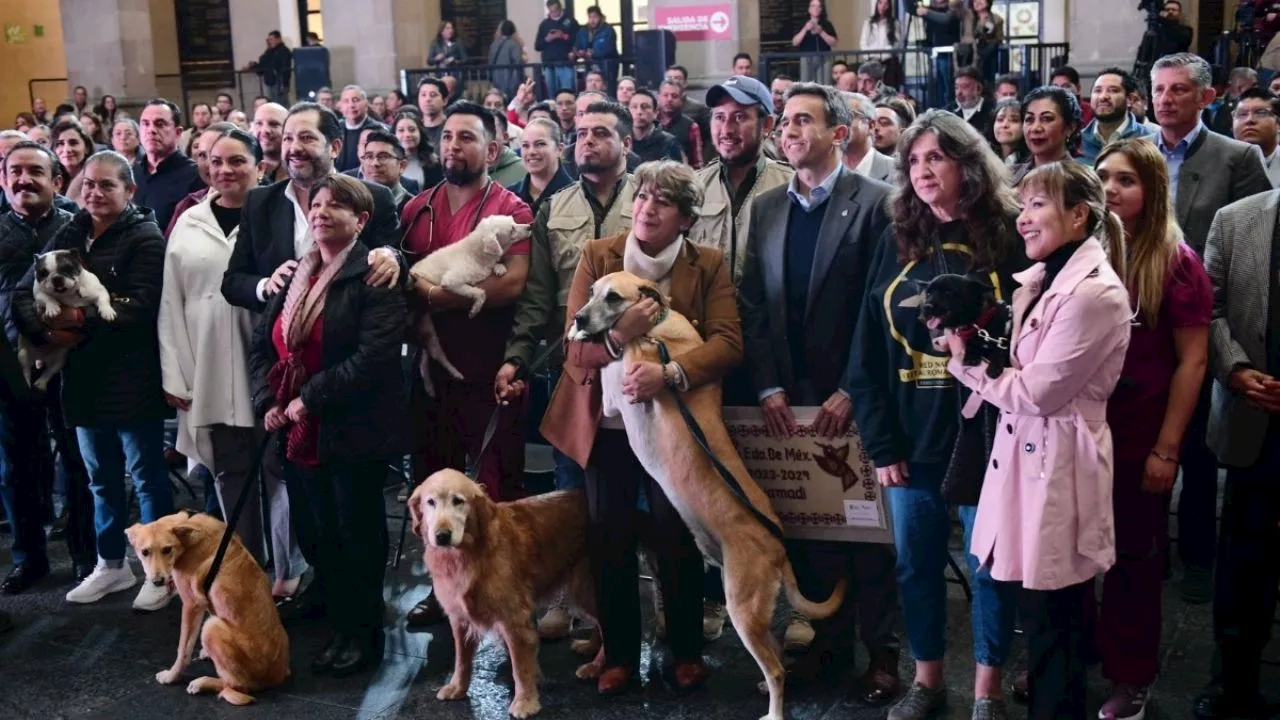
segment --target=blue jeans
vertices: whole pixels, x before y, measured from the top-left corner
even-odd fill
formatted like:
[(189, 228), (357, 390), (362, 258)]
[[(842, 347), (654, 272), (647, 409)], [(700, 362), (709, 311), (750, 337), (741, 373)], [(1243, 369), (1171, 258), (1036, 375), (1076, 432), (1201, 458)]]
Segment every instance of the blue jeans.
[(133, 480), (143, 524), (152, 522), (173, 512), (173, 499), (164, 456), (164, 421), (157, 420), (88, 427), (76, 427), (76, 432), (94, 498), (94, 518), (98, 556), (106, 564), (116, 566), (125, 558), (125, 530), (129, 517), (123, 480), (126, 467)]
[[(939, 492), (947, 465), (911, 463), (907, 487), (890, 487), (887, 494), (897, 554), (897, 577), (910, 648), (917, 661), (941, 661), (945, 652), (945, 630), (947, 617), (945, 573), (951, 525), (947, 504)], [(1001, 667), (1008, 656), (1013, 633), (1018, 584), (1000, 583), (991, 578), (988, 569), (977, 567), (977, 559), (967, 552), (977, 508), (963, 506), (959, 513), (965, 529), (965, 547), (974, 597), (971, 608), (975, 658), (978, 663), (991, 667)]]
[(555, 490), (581, 490), (585, 485), (585, 471), (573, 460), (558, 450), (553, 448), (552, 452), (555, 465), (554, 472), (554, 478)]
[(576, 80), (574, 67), (566, 62), (565, 64), (551, 67), (544, 67), (543, 76), (546, 93), (545, 99), (553, 100), (557, 92), (561, 89), (568, 89), (576, 92)]
[(939, 84), (936, 91), (937, 101), (936, 107), (946, 107), (954, 100), (954, 59), (951, 53), (942, 53), (935, 58), (935, 81)]
[(43, 525), (45, 507), (41, 497), (42, 486), (53, 478), (47, 476), (52, 467), (52, 463), (43, 415), (40, 407), (30, 402), (15, 400), (0, 410), (0, 500), (13, 532), (12, 555), (16, 566), (30, 561), (35, 566), (47, 566), (46, 541)]

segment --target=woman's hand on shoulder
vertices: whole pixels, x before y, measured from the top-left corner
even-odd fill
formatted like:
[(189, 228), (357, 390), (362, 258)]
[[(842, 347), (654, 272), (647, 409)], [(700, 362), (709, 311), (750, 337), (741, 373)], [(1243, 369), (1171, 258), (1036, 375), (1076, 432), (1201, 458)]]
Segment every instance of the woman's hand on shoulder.
[(617, 338), (624, 344), (628, 343), (635, 338), (645, 335), (656, 325), (661, 309), (658, 303), (650, 298), (644, 298), (626, 310), (614, 325), (613, 330)]

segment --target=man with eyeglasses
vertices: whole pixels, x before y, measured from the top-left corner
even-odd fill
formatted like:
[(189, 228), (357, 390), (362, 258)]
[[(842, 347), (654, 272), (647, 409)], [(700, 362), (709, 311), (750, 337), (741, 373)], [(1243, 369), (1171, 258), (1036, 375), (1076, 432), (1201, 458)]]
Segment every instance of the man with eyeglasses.
[(843, 151), (842, 161), (847, 170), (882, 182), (891, 183), (895, 169), (895, 162), (893, 158), (880, 153), (874, 148), (872, 140), (872, 127), (876, 118), (874, 105), (865, 94), (851, 92), (841, 92), (841, 96), (850, 110), (852, 118), (849, 137)]
[(406, 204), (417, 194), (408, 190), (402, 182), (402, 174), (407, 167), (407, 158), (403, 147), (395, 136), (383, 130), (372, 130), (365, 137), (362, 151), (359, 156), (360, 170), (365, 180), (387, 187), (391, 191), (396, 207), (397, 214), (401, 214)]
[(1243, 92), (1232, 115), (1233, 123), (1233, 136), (1237, 140), (1257, 146), (1261, 150), (1267, 175), (1273, 187), (1280, 187), (1280, 164), (1277, 160), (1277, 147), (1280, 128), (1277, 118), (1280, 113), (1280, 100), (1268, 90), (1260, 88), (1253, 88)]

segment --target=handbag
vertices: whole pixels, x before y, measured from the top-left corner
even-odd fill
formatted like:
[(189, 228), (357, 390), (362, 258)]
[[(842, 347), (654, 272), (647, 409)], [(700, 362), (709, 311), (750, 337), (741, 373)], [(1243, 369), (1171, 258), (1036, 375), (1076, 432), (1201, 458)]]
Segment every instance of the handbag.
[[(984, 402), (974, 418), (964, 418), (958, 409), (959, 428), (941, 488), (942, 497), (950, 504), (962, 506), (977, 506), (994, 442), (999, 420), (998, 410), (989, 403)], [(967, 397), (962, 392), (960, 408)]]

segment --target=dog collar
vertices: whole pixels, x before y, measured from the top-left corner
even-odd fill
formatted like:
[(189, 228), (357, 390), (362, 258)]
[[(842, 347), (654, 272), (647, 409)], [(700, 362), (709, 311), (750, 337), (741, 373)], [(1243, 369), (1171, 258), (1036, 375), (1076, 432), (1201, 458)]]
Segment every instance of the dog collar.
[(996, 305), (988, 305), (982, 312), (974, 323), (964, 327), (959, 328), (954, 331), (956, 335), (966, 342), (974, 337), (989, 324), (996, 314)]

